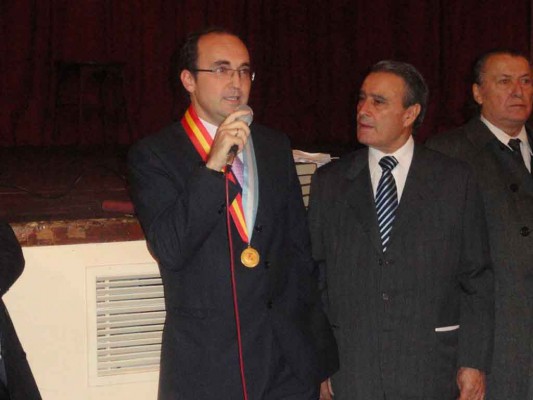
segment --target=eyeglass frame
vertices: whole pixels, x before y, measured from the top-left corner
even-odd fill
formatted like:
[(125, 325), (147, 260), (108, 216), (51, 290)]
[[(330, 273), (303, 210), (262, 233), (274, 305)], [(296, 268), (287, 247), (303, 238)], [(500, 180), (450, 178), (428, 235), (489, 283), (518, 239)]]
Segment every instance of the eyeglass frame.
[[(238, 73), (240, 79), (243, 79), (242, 75), (241, 75), (243, 71), (250, 71), (250, 82), (253, 82), (255, 78), (255, 72), (248, 68), (239, 68), (235, 69), (224, 66), (218, 66), (210, 69), (202, 69), (198, 68), (190, 70), (193, 72), (209, 72), (215, 74), (215, 76), (224, 76), (232, 79), (235, 73)], [(227, 74), (221, 71), (217, 73), (217, 69), (218, 70), (232, 71), (231, 75), (227, 75)]]

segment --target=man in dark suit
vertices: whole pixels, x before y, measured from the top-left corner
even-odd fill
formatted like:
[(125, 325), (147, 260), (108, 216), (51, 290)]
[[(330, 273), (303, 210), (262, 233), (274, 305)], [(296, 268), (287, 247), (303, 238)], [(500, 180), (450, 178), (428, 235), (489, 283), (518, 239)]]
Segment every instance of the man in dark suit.
[[(26, 357), (6, 307), (1, 298), (0, 306), (0, 400), (39, 400), (41, 397)], [(21, 275), (24, 268), (24, 260), (21, 248), (10, 226), (4, 222), (0, 222), (0, 297), (4, 295)]]
[[(337, 368), (336, 345), (320, 303), (316, 273), (311, 256), (309, 237), (302, 197), (287, 136), (255, 123), (249, 126), (243, 121), (251, 111), (236, 110), (247, 103), (253, 77), (247, 48), (237, 36), (221, 30), (209, 30), (189, 36), (181, 51), (181, 81), (192, 103), (181, 121), (140, 142), (130, 151), (129, 162), (133, 201), (150, 247), (158, 261), (164, 285), (167, 316), (163, 336), (159, 391), (159, 399), (205, 400), (210, 399), (242, 399), (244, 386), (249, 400), (316, 400), (319, 386)], [(232, 173), (226, 165), (234, 158)], [(234, 145), (238, 156), (229, 155)], [(225, 200), (225, 184), (229, 200)]]
[(480, 114), (458, 129), (432, 138), (428, 142), (428, 146), (468, 162), (473, 168), (482, 193), (489, 232), (491, 255), (495, 273), (495, 345), (492, 371), (487, 380), (487, 399), (523, 400), (533, 398), (533, 179), (531, 173), (531, 146), (533, 142), (531, 132), (526, 129), (525, 124), (531, 112), (533, 91), (531, 79), (531, 67), (527, 58), (519, 53), (507, 50), (496, 50), (482, 55), (474, 65), (473, 97), (480, 107)]
[(428, 90), (422, 77), (412, 65), (393, 61), (382, 61), (373, 66), (362, 84), (357, 107), (357, 139), (369, 147), (353, 153), (335, 163), (319, 169), (312, 183), (309, 217), (314, 258), (325, 272), (327, 287), (327, 310), (339, 346), (340, 370), (332, 379), (333, 390), (338, 400), (400, 400), (456, 399), (460, 390), (460, 400), (484, 398), (485, 374), (490, 365), (493, 322), (493, 281), (481, 200), (470, 170), (465, 164), (414, 144), (412, 133), (421, 123), (426, 107)]

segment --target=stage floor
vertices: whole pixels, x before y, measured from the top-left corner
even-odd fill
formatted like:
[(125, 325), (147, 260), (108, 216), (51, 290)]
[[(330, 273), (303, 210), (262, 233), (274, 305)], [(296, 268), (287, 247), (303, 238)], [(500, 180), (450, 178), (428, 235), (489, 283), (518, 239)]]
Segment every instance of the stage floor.
[(90, 147), (32, 147), (0, 148), (0, 218), (11, 223), (35, 221), (73, 220), (103, 218), (112, 218), (124, 216), (125, 212), (107, 211), (102, 208), (103, 202), (128, 202), (126, 167), (127, 147), (122, 146)]

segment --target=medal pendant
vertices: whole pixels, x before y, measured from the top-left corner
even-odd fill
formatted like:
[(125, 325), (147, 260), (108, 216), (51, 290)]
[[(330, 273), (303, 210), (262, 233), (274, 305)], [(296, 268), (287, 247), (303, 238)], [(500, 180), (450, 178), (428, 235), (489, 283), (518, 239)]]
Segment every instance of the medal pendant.
[(252, 268), (256, 267), (259, 263), (260, 260), (260, 256), (257, 250), (250, 246), (249, 246), (241, 252), (241, 262), (244, 266), (248, 268)]

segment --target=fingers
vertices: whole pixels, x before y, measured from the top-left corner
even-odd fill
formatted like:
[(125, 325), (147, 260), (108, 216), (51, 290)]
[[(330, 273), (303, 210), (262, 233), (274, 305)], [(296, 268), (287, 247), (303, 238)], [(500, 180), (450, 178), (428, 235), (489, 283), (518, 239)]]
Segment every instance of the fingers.
[(333, 389), (331, 381), (332, 380), (328, 378), (327, 382), (328, 390), (331, 396), (333, 397), (334, 395)]
[[(246, 121), (246, 120), (249, 114), (254, 114), (249, 110), (240, 110), (232, 113), (226, 117), (226, 118), (221, 125), (221, 126), (236, 121), (241, 120), (239, 121)], [(246, 122), (245, 123), (247, 126)]]
[(478, 370), (471, 368), (467, 368), (463, 367), (459, 369), (457, 376), (457, 383), (460, 390), (460, 395), (458, 400), (483, 400), (485, 397), (485, 390), (486, 386), (484, 373)]
[(331, 385), (331, 381), (332, 380), (328, 379), (327, 380), (322, 382), (320, 386), (320, 395), (319, 400), (333, 400), (333, 391)]
[[(215, 144), (220, 145), (223, 149), (227, 149), (226, 154), (233, 145), (237, 145), (240, 153), (244, 147), (250, 134), (250, 130), (248, 126), (241, 121), (237, 121), (234, 123), (232, 123), (225, 126), (221, 125), (217, 131), (216, 135), (214, 139), (213, 148)], [(244, 124), (244, 126), (240, 125)]]
[(238, 111), (229, 115), (218, 128), (212, 144), (211, 149), (206, 163), (206, 167), (219, 171), (226, 165), (228, 153), (235, 144), (238, 148), (238, 152), (242, 151), (247, 141), (250, 134), (250, 129), (246, 123), (238, 119), (238, 117), (250, 113), (247, 111)]

